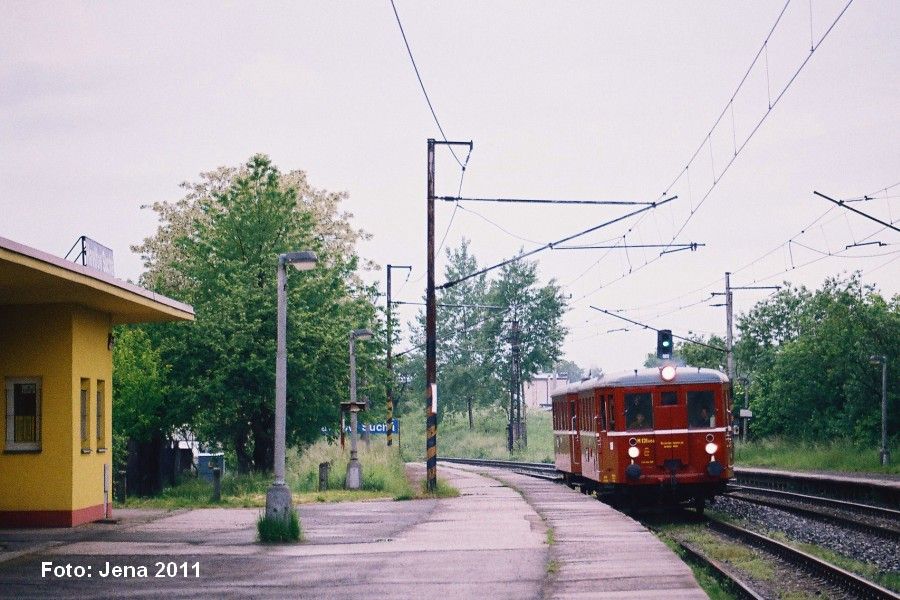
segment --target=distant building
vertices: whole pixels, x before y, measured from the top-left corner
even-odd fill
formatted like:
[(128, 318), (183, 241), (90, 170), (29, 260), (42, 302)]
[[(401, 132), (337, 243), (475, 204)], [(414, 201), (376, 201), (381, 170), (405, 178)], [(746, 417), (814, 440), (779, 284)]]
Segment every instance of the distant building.
[(5, 393), (0, 440), (0, 526), (73, 526), (111, 516), (112, 444), (112, 350), (115, 341), (112, 332), (113, 325), (157, 321), (189, 321), (195, 317), (192, 307), (116, 278), (95, 268), (74, 263), (0, 237), (0, 377)]
[(530, 408), (541, 408), (549, 411), (551, 405), (551, 401), (550, 397), (554, 390), (561, 387), (565, 387), (569, 382), (567, 374), (548, 373), (540, 373), (535, 375), (531, 381), (524, 384), (524, 395), (526, 406)]

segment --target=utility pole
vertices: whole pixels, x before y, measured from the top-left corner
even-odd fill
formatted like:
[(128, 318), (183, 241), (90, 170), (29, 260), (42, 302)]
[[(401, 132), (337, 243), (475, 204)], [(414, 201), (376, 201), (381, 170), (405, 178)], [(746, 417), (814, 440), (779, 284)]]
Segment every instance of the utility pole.
[[(726, 367), (729, 380), (733, 382), (735, 375), (735, 371), (733, 351), (733, 290), (778, 290), (782, 286), (749, 286), (733, 287), (730, 283), (730, 272), (725, 272), (725, 292), (713, 292), (712, 296), (721, 295), (725, 295), (726, 321)], [(713, 306), (722, 306), (722, 304), (714, 304)]]
[(465, 145), (472, 149), (472, 142), (463, 142), (437, 141), (430, 137), (427, 141), (427, 269), (426, 304), (426, 358), (425, 372), (426, 398), (426, 445), (427, 491), (431, 493), (435, 491), (437, 483), (436, 467), (437, 463), (437, 398), (436, 375), (436, 306), (435, 283), (435, 235), (434, 231), (435, 177), (435, 159), (434, 152), (436, 144), (447, 145)]
[(725, 272), (725, 292), (726, 314), (727, 329), (726, 334), (726, 364), (729, 380), (733, 383), (735, 376), (733, 350), (733, 297), (730, 284), (730, 272)]
[(881, 438), (880, 461), (881, 465), (885, 466), (890, 463), (890, 452), (887, 437), (887, 355), (874, 355), (870, 357), (871, 364), (881, 364), (882, 370), (882, 387), (881, 410)]
[(386, 429), (386, 445), (390, 448), (393, 444), (393, 438), (392, 434), (393, 426), (394, 398), (393, 400), (393, 381), (394, 377), (392, 363), (392, 332), (391, 273), (392, 269), (406, 269), (411, 270), (412, 266), (402, 265), (393, 265), (387, 264), (387, 303), (386, 307), (387, 327), (387, 341), (386, 366), (388, 371), (387, 392)]

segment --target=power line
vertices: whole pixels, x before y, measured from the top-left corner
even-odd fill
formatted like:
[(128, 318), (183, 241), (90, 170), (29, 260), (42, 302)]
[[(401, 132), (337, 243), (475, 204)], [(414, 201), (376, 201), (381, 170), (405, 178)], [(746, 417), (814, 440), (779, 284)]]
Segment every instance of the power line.
[(814, 194), (836, 204), (837, 205), (853, 212), (896, 231), (900, 233), (900, 229), (890, 224), (847, 205), (843, 200), (836, 200), (814, 190)]
[[(644, 328), (659, 332), (661, 330), (654, 327), (616, 314), (607, 310), (590, 305), (590, 308), (614, 317)], [(690, 343), (710, 348), (722, 352), (726, 352), (726, 349), (701, 342), (682, 336), (672, 333), (672, 337)]]
[(602, 228), (643, 212), (660, 206), (677, 199), (677, 196), (673, 196), (627, 214), (561, 239), (544, 245), (527, 252), (524, 252), (514, 257), (464, 276), (458, 279), (446, 282), (435, 289), (446, 289), (468, 279), (482, 274), (533, 255), (548, 249), (552, 249), (555, 245), (564, 243)]
[[(773, 101), (769, 95), (768, 108), (738, 147), (736, 140), (733, 154), (719, 173), (713, 172), (713, 181), (696, 206), (693, 206), (682, 224), (669, 241), (673, 243), (691, 221), (694, 215), (702, 206), (716, 188), (717, 184), (733, 164), (736, 159), (754, 136), (804, 68), (814, 53), (824, 41), (850, 6), (854, 0), (848, 1), (811, 49)], [(708, 145), (712, 153), (712, 135), (733, 103), (763, 53), (767, 52), (768, 42), (779, 24), (790, 2), (788, 0), (777, 17), (775, 22), (737, 87), (708, 132), (690, 158), (686, 165), (672, 181), (661, 196), (667, 195), (675, 184), (686, 175), (690, 184), (690, 166), (695, 162), (704, 146)], [(612, 280), (581, 297), (579, 301), (659, 260), (659, 255), (632, 269), (620, 277)], [(643, 215), (633, 227), (638, 227), (647, 215)]]
[(653, 205), (655, 202), (639, 201), (597, 200), (543, 199), (507, 198), (465, 198), (457, 196), (436, 196), (435, 199), (450, 202), (521, 203), (546, 204), (573, 205), (642, 205), (646, 206)]
[[(428, 94), (414, 58), (406, 35), (399, 16), (394, 0), (390, 0), (402, 37), (414, 70), (424, 96), (434, 120), (442, 136), (444, 141), (447, 141), (447, 137), (440, 123)], [(461, 168), (463, 168), (463, 164), (459, 159), (451, 147), (450, 149), (451, 153)]]

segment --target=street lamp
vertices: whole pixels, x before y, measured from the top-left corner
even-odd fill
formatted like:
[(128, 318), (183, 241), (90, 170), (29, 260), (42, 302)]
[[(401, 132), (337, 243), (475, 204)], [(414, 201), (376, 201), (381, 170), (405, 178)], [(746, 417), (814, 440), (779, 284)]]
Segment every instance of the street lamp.
[(361, 409), (356, 398), (356, 365), (355, 344), (357, 339), (363, 341), (373, 338), (373, 332), (368, 329), (357, 329), (350, 332), (349, 341), (350, 367), (350, 400), (349, 409), (351, 413), (351, 452), (346, 475), (346, 488), (353, 490), (360, 489), (362, 478), (361, 466), (357, 456), (357, 414)]
[(887, 355), (874, 355), (870, 357), (870, 364), (881, 364), (882, 368), (882, 392), (881, 415), (881, 446), (880, 457), (881, 465), (888, 465), (890, 461), (890, 453), (887, 441)]
[(315, 266), (318, 258), (313, 251), (302, 251), (282, 254), (278, 255), (277, 274), (276, 373), (274, 463), (275, 482), (268, 490), (266, 497), (266, 517), (288, 521), (291, 509), (293, 510), (291, 494), (285, 483), (286, 409), (286, 355), (287, 301), (286, 289), (287, 281), (286, 265), (290, 264), (300, 271), (312, 270)]

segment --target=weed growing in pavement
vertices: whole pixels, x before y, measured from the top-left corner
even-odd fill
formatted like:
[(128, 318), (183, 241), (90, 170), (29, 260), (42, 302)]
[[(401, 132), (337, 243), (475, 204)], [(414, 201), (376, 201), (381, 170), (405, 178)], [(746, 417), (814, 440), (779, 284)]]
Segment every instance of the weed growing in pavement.
[(436, 482), (436, 487), (434, 492), (432, 493), (427, 490), (427, 479), (423, 479), (420, 486), (420, 493), (419, 497), (426, 498), (450, 498), (460, 496), (459, 491), (444, 480), (439, 477)]
[(289, 519), (285, 520), (276, 518), (269, 518), (262, 514), (259, 517), (257, 521), (257, 530), (260, 541), (264, 543), (274, 543), (293, 542), (300, 541), (302, 537), (302, 532), (299, 519), (296, 511), (291, 510)]

